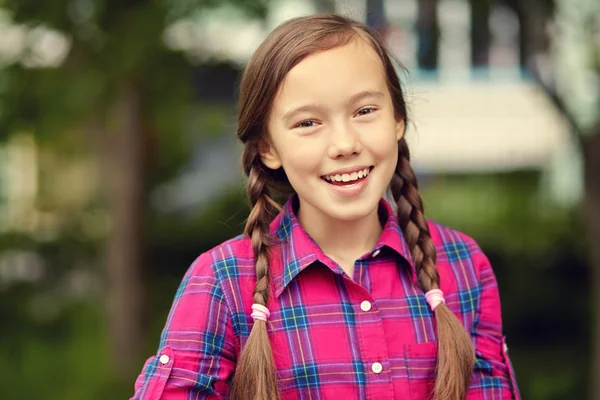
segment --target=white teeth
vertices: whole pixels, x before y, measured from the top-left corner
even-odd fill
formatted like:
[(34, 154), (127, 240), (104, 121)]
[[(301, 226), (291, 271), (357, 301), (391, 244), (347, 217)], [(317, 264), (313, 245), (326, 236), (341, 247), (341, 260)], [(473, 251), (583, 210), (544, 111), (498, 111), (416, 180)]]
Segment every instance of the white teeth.
[(371, 170), (368, 168), (363, 169), (365, 170), (361, 170), (357, 172), (354, 172), (350, 174), (342, 174), (324, 176), (327, 181), (336, 182), (348, 182), (357, 180), (367, 176)]

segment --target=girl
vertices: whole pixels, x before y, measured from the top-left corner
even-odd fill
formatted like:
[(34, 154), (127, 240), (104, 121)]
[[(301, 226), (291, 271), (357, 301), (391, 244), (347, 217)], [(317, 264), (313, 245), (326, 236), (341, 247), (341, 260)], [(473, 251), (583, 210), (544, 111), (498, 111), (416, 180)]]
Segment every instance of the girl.
[[(136, 383), (135, 400), (173, 400), (230, 398), (238, 400), (309, 399), (519, 399), (519, 395), (502, 334), (498, 288), (489, 262), (472, 238), (426, 219), (404, 136), (408, 113), (399, 80), (382, 40), (365, 25), (336, 15), (319, 15), (289, 20), (273, 31), (249, 61), (241, 81), (238, 136), (244, 144), (243, 160), (252, 208), (243, 234), (199, 256), (187, 272), (176, 295), (156, 356), (150, 357)], [(273, 200), (272, 191), (283, 193), (292, 189), (292, 194), (282, 208)], [(388, 187), (394, 200), (393, 208), (383, 197)]]

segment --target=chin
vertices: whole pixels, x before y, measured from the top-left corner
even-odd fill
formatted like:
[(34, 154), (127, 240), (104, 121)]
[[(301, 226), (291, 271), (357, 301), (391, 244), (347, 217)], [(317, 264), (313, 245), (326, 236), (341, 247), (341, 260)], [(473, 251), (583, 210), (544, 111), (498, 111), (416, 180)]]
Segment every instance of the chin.
[(371, 200), (359, 201), (343, 205), (328, 204), (323, 210), (323, 212), (331, 217), (331, 218), (342, 221), (348, 221), (358, 220), (366, 217), (376, 210), (379, 203), (379, 199), (375, 200), (376, 201)]

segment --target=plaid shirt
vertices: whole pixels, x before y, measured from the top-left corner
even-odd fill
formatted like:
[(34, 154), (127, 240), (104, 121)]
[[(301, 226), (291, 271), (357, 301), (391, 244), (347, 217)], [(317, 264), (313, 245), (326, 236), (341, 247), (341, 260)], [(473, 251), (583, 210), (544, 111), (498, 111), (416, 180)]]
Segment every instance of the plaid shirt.
[[(355, 261), (354, 276), (350, 277), (320, 249), (299, 224), (290, 200), (271, 225), (271, 233), (280, 240), (271, 255), (271, 296), (267, 305), (271, 313), (268, 330), (278, 375), (281, 399), (430, 399), (435, 375), (437, 349), (435, 319), (417, 282), (409, 249), (390, 206), (383, 198), (380, 204), (387, 212), (387, 221), (375, 248)], [(134, 400), (150, 400), (225, 399), (229, 397), (229, 386), (238, 356), (247, 339), (253, 323), (250, 317), (255, 277), (252, 247), (248, 237), (239, 236), (222, 244), (198, 257), (187, 271), (177, 292), (162, 335), (158, 352), (147, 360), (135, 384)], [(467, 399), (520, 399), (502, 331), (499, 294), (495, 277), (489, 262), (474, 240), (461, 233), (429, 221), (429, 229), (437, 251), (437, 266), (447, 304), (470, 333), (476, 352), (476, 361)]]

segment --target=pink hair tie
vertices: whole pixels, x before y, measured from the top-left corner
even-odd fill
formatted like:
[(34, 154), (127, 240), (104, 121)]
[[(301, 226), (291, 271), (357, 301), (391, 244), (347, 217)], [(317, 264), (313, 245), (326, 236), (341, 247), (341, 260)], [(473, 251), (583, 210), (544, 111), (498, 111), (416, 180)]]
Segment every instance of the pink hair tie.
[(432, 289), (425, 293), (425, 295), (426, 299), (432, 310), (433, 312), (437, 306), (441, 303), (445, 304), (445, 300), (443, 292), (439, 289)]
[(265, 321), (265, 323), (270, 316), (270, 312), (265, 306), (255, 303), (252, 306), (253, 313), (252, 311), (251, 316), (252, 317), (254, 321), (259, 320)]

